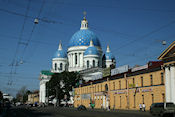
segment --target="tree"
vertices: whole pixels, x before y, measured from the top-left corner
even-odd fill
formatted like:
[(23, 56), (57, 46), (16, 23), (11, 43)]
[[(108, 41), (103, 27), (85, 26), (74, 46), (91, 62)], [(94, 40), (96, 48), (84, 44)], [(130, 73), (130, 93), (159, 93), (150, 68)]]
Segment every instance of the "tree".
[(24, 103), (28, 100), (28, 94), (32, 93), (28, 90), (27, 89), (24, 85), (22, 88), (21, 86), (21, 88), (16, 95), (16, 100)]
[(3, 94), (0, 90), (0, 101), (3, 100)]
[(72, 91), (72, 87), (74, 87), (75, 86), (78, 81), (79, 83), (80, 78), (80, 74), (77, 72), (68, 72), (67, 71), (60, 73), (56, 73), (52, 75), (51, 79), (46, 85), (47, 91), (47, 93), (48, 91), (47, 96), (52, 96), (56, 97), (56, 98), (59, 102), (58, 102), (60, 105), (60, 102), (63, 98), (64, 99), (65, 94), (67, 97), (67, 101), (70, 100), (70, 93), (68, 92)]

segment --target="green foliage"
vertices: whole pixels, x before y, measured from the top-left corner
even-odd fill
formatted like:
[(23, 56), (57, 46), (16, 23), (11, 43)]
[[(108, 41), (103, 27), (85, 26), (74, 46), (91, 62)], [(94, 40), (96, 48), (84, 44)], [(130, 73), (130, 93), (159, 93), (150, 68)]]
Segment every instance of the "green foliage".
[(70, 96), (69, 92), (72, 91), (72, 86), (73, 88), (80, 79), (80, 77), (79, 73), (75, 72), (70, 72), (64, 71), (66, 72), (58, 73), (53, 74), (49, 82), (46, 83), (47, 92), (46, 90), (46, 96), (52, 96), (56, 97), (59, 101), (62, 99), (64, 99), (64, 95), (67, 95), (67, 100), (71, 99), (70, 98)]
[(19, 101), (25, 103), (28, 99), (28, 94), (32, 93), (30, 92), (32, 91), (27, 90), (25, 86), (23, 86), (18, 92), (16, 95), (16, 101)]

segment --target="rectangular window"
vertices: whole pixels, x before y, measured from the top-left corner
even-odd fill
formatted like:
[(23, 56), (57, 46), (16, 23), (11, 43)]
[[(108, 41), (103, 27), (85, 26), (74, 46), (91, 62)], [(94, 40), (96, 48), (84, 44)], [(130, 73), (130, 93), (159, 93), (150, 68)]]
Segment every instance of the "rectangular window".
[(134, 94), (134, 108), (136, 108), (136, 96)]
[(165, 102), (165, 94), (162, 94), (162, 101)]
[(120, 97), (120, 109), (121, 107), (121, 95)]
[(142, 95), (142, 103), (144, 103), (144, 95)]
[(154, 94), (150, 94), (152, 95), (152, 103), (154, 103)]
[(165, 74), (161, 73), (161, 84), (164, 84), (164, 75)]
[(143, 88), (143, 77), (141, 77), (141, 85)]
[(119, 81), (119, 89), (121, 89), (121, 81)]
[(116, 98), (114, 94), (114, 102), (113, 109), (115, 109)]
[(153, 83), (153, 77), (154, 76), (150, 75), (150, 84), (152, 87)]
[(77, 52), (75, 55), (75, 63), (77, 66)]

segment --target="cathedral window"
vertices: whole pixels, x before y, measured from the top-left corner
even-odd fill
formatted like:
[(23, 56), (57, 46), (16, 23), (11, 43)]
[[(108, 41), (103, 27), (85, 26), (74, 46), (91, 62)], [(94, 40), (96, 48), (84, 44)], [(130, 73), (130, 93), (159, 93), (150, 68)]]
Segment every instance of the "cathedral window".
[(95, 60), (93, 60), (93, 67), (95, 67)]
[(57, 63), (55, 63), (55, 70), (57, 70)]
[(60, 70), (64, 69), (63, 68), (63, 64), (61, 62), (60, 64)]
[(75, 64), (77, 64), (77, 54), (75, 54)]
[(87, 62), (87, 68), (89, 68), (89, 59)]

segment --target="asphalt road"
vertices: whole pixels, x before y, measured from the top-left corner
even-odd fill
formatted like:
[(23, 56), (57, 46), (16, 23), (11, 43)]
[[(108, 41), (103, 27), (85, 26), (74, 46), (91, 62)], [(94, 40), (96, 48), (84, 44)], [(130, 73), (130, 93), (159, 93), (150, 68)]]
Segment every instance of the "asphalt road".
[(21, 106), (17, 107), (13, 107), (7, 112), (6, 117), (156, 117), (151, 115), (150, 114), (149, 112), (131, 111), (123, 110), (113, 111), (107, 112), (109, 111), (98, 110), (94, 110), (78, 111), (77, 109), (73, 108), (65, 108), (43, 107), (32, 107)]

